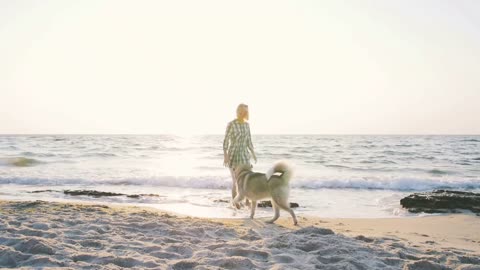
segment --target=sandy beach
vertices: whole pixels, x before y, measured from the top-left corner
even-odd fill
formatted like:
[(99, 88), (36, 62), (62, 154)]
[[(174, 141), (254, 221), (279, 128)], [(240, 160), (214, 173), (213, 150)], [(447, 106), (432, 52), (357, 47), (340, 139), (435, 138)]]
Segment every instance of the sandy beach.
[(148, 208), (115, 206), (109, 205), (68, 203), (0, 201), (0, 267), (35, 267), (94, 268), (115, 269), (123, 268), (184, 269), (480, 269), (480, 217), (462, 214), (408, 218), (374, 219), (327, 219), (299, 216), (300, 226), (293, 226), (290, 218), (285, 215), (275, 224), (265, 224), (263, 219), (204, 219), (185, 217)]
[(30, 269), (291, 270), (480, 270), (480, 0), (378, 1), (221, 1), (217, 0), (153, 1), (54, 1), (0, 1), (0, 269)]

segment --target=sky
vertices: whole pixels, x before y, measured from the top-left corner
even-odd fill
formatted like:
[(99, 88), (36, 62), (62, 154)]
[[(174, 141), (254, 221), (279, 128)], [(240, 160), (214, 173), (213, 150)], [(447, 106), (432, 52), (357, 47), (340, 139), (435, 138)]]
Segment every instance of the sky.
[(0, 1), (0, 134), (71, 134), (88, 133), (113, 134), (223, 134), (228, 121), (234, 119), (236, 106), (240, 103), (249, 104), (251, 132), (258, 134), (480, 134), (480, 10), (480, 1), (473, 0), (309, 1), (229, 1), (225, 0), (179, 1), (20, 1)]

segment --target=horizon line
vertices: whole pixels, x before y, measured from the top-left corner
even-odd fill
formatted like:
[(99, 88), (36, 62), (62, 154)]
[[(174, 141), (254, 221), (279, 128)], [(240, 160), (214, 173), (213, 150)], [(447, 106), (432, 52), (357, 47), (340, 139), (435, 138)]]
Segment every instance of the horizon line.
[[(468, 133), (467, 134), (461, 133), (256, 133), (251, 136), (266, 135), (305, 135), (328, 136), (480, 136), (480, 134)], [(0, 133), (0, 136), (53, 136), (84, 135), (90, 135), (107, 136), (109, 135), (126, 136), (124, 135), (131, 136), (135, 135), (140, 136), (165, 135), (174, 136), (212, 136), (225, 135), (222, 133), (194, 133), (190, 134), (184, 133), (120, 133)]]

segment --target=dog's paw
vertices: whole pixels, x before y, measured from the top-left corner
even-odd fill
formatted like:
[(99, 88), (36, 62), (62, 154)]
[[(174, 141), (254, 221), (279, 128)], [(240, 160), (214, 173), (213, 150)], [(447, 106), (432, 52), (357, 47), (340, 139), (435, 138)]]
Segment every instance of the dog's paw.
[(237, 209), (241, 209), (241, 204), (237, 203), (234, 204), (234, 205)]
[(270, 224), (272, 224), (276, 221), (274, 220), (267, 220), (269, 221), (265, 221), (265, 223)]

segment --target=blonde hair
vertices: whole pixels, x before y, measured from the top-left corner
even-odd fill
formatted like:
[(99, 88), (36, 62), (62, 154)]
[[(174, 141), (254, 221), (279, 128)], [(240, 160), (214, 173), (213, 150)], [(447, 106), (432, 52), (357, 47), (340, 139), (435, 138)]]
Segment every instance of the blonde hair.
[[(238, 105), (237, 108), (236, 112), (237, 116), (238, 119), (242, 117), (241, 116), (242, 112), (246, 109), (248, 109), (248, 107), (249, 106), (243, 103), (242, 103)], [(246, 115), (244, 115), (243, 120), (247, 120), (249, 119), (249, 115), (248, 110), (247, 111)]]

